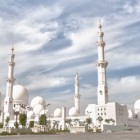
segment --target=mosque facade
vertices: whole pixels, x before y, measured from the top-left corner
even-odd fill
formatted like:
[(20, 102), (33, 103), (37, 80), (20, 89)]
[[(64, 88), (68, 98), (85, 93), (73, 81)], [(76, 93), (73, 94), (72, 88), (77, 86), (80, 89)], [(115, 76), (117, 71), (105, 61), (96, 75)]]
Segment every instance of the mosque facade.
[[(16, 118), (13, 112), (18, 112), (22, 114), (25, 113), (27, 114), (27, 127), (30, 121), (34, 121), (37, 126), (39, 121), (39, 117), (43, 114), (47, 115), (47, 120), (51, 121), (50, 128), (54, 128), (54, 122), (58, 122), (57, 129), (68, 129), (73, 126), (76, 126), (80, 128), (80, 126), (85, 125), (86, 119), (90, 118), (92, 122), (92, 127), (100, 129), (103, 131), (107, 129), (114, 130), (118, 128), (123, 130), (126, 129), (140, 129), (140, 99), (137, 100), (134, 105), (134, 111), (128, 110), (126, 105), (121, 104), (114, 102), (109, 102), (108, 97), (108, 91), (106, 71), (108, 63), (105, 59), (105, 53), (104, 49), (105, 47), (105, 43), (103, 39), (104, 35), (100, 21), (99, 20), (97, 36), (98, 35), (97, 43), (98, 51), (98, 56), (97, 67), (98, 75), (97, 98), (97, 104), (88, 104), (85, 110), (85, 114), (81, 116), (80, 110), (80, 106), (79, 79), (79, 75), (80, 74), (76, 73), (74, 87), (75, 87), (74, 102), (74, 106), (70, 108), (67, 116), (66, 113), (67, 107), (55, 108), (53, 116), (49, 114), (47, 107), (46, 100), (39, 96), (34, 97), (30, 103), (28, 103), (29, 96), (28, 91), (24, 86), (20, 85), (14, 85), (15, 78), (14, 77), (14, 68), (15, 64), (14, 60), (15, 56), (13, 47), (11, 50), (11, 52), (9, 55), (8, 70), (8, 76), (6, 82), (7, 82), (6, 93), (4, 100), (4, 107), (0, 106), (1, 108), (0, 122), (4, 124), (4, 127), (6, 127), (6, 119), (9, 118), (10, 120), (7, 127), (15, 127), (14, 125)], [(71, 120), (71, 125), (68, 125), (67, 120)], [(74, 120), (78, 120), (77, 122)]]

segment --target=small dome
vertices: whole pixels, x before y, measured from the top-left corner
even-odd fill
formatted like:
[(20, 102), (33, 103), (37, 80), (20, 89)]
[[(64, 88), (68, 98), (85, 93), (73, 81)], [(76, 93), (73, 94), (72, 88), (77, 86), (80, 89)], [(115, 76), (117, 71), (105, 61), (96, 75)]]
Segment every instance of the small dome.
[(43, 109), (40, 113), (40, 115), (45, 115), (43, 114), (47, 115), (48, 114), (48, 110)]
[(6, 118), (10, 117), (10, 113), (8, 112), (4, 114), (4, 118), (6, 119)]
[(33, 98), (31, 102), (31, 107), (33, 107), (38, 104), (41, 104), (42, 106), (46, 106), (46, 102), (45, 101), (42, 97), (38, 96), (37, 96)]
[(55, 109), (54, 113), (54, 117), (61, 117), (61, 115), (62, 113), (60, 108), (56, 108), (58, 109)]
[(140, 99), (139, 99), (135, 102), (134, 106), (135, 112), (136, 113), (140, 111)]
[(33, 111), (28, 111), (27, 114), (27, 118), (29, 119), (34, 118), (35, 114)]
[(33, 111), (35, 114), (35, 115), (39, 115), (40, 113), (44, 108), (41, 104), (38, 104), (34, 106)]
[(17, 101), (21, 103), (22, 104), (26, 104), (27, 106), (28, 102), (28, 92), (26, 88), (24, 86), (20, 85), (15, 85), (13, 88), (13, 101), (16, 102)]
[(78, 110), (74, 107), (72, 107), (69, 111), (69, 116), (77, 116), (78, 112)]

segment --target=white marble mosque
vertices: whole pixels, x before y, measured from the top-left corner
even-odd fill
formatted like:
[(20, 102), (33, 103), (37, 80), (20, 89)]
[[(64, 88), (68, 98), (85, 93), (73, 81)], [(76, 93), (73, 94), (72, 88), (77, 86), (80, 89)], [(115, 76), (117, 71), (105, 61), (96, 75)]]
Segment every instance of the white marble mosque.
[[(86, 108), (85, 109), (85, 113), (84, 115), (80, 114), (80, 104), (79, 81), (79, 75), (80, 74), (76, 73), (74, 86), (75, 86), (74, 102), (74, 106), (69, 109), (65, 107), (55, 109), (54, 112), (53, 116), (49, 114), (47, 107), (47, 105), (45, 99), (39, 96), (34, 97), (29, 104), (28, 100), (29, 98), (28, 90), (22, 85), (14, 85), (14, 67), (15, 63), (14, 60), (15, 56), (14, 52), (14, 48), (11, 49), (11, 53), (9, 55), (8, 70), (8, 74), (6, 92), (5, 96), (4, 103), (3, 102), (4, 107), (0, 106), (1, 108), (1, 112), (0, 121), (5, 124), (6, 117), (10, 117), (9, 126), (10, 127), (14, 127), (15, 119), (15, 117), (13, 113), (14, 111), (18, 111), (21, 113), (26, 113), (27, 115), (27, 126), (30, 121), (34, 121), (37, 124), (39, 120), (40, 115), (42, 114), (46, 114), (47, 118), (51, 123), (50, 127), (53, 128), (53, 122), (55, 121), (59, 122), (58, 129), (69, 129), (69, 127), (67, 123), (66, 124), (66, 120), (71, 119), (72, 121), (72, 126), (79, 126), (79, 127), (85, 124), (86, 119), (90, 117), (92, 120), (92, 127), (100, 128), (103, 130), (102, 131), (106, 129), (112, 129), (114, 130), (119, 128), (120, 129), (128, 128), (135, 129), (139, 129), (140, 131), (140, 99), (137, 100), (134, 105), (134, 111), (132, 110), (128, 110), (126, 105), (117, 103), (115, 102), (109, 102), (108, 97), (109, 96), (108, 91), (106, 72), (106, 70), (108, 63), (105, 59), (105, 55), (104, 51), (105, 43), (103, 39), (104, 33), (102, 30), (102, 26), (100, 22), (99, 20), (97, 36), (98, 35), (97, 45), (98, 49), (98, 59), (97, 63), (98, 77), (97, 98), (98, 98), (97, 104), (88, 104)], [(111, 123), (107, 123), (106, 120), (110, 120), (109, 119), (113, 121)], [(78, 122), (74, 122), (75, 118), (76, 119), (80, 120)], [(68, 111), (68, 115), (66, 114), (66, 110)], [(2, 105), (2, 101), (1, 99), (1, 103)]]

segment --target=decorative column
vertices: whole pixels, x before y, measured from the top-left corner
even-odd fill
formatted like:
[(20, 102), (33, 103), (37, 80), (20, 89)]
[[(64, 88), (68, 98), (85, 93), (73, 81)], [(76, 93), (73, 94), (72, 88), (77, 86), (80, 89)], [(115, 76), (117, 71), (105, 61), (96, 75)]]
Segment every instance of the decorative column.
[(8, 70), (8, 77), (6, 81), (7, 82), (6, 95), (4, 102), (4, 119), (7, 119), (5, 118), (10, 117), (10, 120), (13, 119), (13, 85), (15, 80), (13, 76), (14, 72), (14, 68), (15, 64), (14, 59), (15, 56), (14, 51), (14, 47), (13, 49), (12, 47), (11, 52), (9, 55)]
[(79, 87), (79, 75), (80, 74), (76, 73), (75, 82), (74, 87), (75, 85), (75, 92), (74, 99), (75, 107), (78, 111), (78, 114), (80, 114), (80, 100)]
[(103, 40), (104, 33), (102, 31), (102, 26), (100, 22), (100, 19), (99, 22), (98, 27), (99, 31), (97, 32), (98, 36), (97, 44), (98, 48), (98, 60), (97, 64), (98, 74), (98, 84), (97, 91), (98, 101), (98, 105), (102, 105), (107, 103), (108, 101), (108, 90), (106, 76), (106, 68), (108, 64), (108, 63), (109, 62), (105, 61), (105, 57), (104, 52), (105, 42)]

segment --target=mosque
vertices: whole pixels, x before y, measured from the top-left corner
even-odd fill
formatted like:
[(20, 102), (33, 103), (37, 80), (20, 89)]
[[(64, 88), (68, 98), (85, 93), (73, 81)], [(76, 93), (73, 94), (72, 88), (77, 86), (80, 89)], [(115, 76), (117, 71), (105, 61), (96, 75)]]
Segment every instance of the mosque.
[[(105, 53), (104, 51), (105, 43), (103, 39), (104, 33), (102, 30), (102, 26), (99, 20), (97, 36), (98, 35), (97, 45), (98, 47), (98, 59), (97, 63), (98, 77), (97, 98), (98, 98), (97, 104), (88, 104), (85, 110), (85, 114), (82, 116), (80, 113), (80, 104), (79, 81), (79, 74), (76, 72), (74, 88), (75, 86), (74, 102), (74, 106), (69, 109), (68, 115), (66, 115), (66, 107), (59, 108), (55, 108), (53, 116), (49, 114), (47, 107), (46, 100), (39, 96), (33, 98), (30, 104), (28, 101), (29, 97), (28, 90), (24, 86), (20, 85), (14, 85), (15, 78), (14, 77), (14, 68), (15, 64), (14, 60), (15, 56), (14, 52), (14, 48), (11, 49), (11, 53), (9, 54), (8, 71), (8, 77), (6, 81), (7, 82), (6, 93), (4, 101), (4, 107), (0, 106), (1, 113), (0, 116), (0, 122), (5, 125), (5, 121), (8, 116), (10, 119), (9, 123), (9, 127), (15, 127), (14, 125), (16, 117), (15, 118), (14, 112), (17, 111), (20, 113), (27, 113), (27, 126), (30, 121), (34, 121), (38, 125), (40, 115), (44, 114), (47, 116), (47, 120), (51, 121), (50, 127), (53, 128), (54, 121), (58, 123), (57, 128), (63, 130), (68, 128), (67, 120), (72, 120), (72, 126), (77, 126), (80, 130), (80, 126), (84, 125), (87, 118), (91, 118), (93, 127), (99, 128), (103, 131), (108, 129), (111, 130), (123, 129), (121, 130), (128, 129), (140, 129), (140, 99), (137, 100), (134, 105), (134, 110), (128, 110), (126, 105), (108, 101), (108, 88), (107, 84), (106, 69), (109, 63), (105, 59)], [(79, 120), (76, 123), (75, 120)]]

